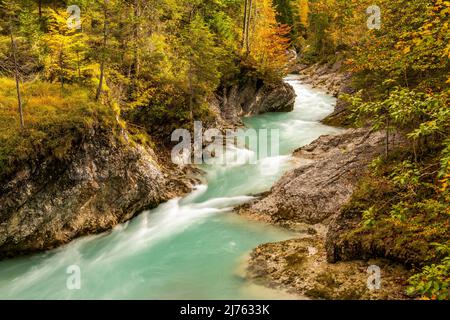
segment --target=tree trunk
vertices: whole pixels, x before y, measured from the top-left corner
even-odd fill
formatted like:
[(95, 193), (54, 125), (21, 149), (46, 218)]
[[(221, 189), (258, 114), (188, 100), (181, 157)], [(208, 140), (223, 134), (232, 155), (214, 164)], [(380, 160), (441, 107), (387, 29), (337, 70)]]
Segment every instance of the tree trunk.
[(11, 27), (10, 33), (11, 47), (13, 56), (14, 68), (14, 74), (16, 86), (17, 99), (18, 103), (18, 109), (20, 117), (20, 125), (23, 130), (24, 127), (24, 122), (23, 111), (21, 94), (20, 87), (20, 81), (18, 67), (16, 51), (16, 47), (14, 38), (13, 33)]
[(133, 27), (133, 43), (134, 41), (133, 48), (133, 58), (132, 77), (131, 75), (132, 81), (130, 91), (130, 98), (132, 99), (134, 94), (137, 90), (137, 86), (140, 70), (139, 45), (138, 47), (140, 22), (139, 21), (140, 17), (140, 13), (139, 0), (134, 0), (133, 6), (134, 14), (134, 19), (135, 19)]
[(41, 22), (42, 18), (42, 0), (39, 0), (38, 3), (38, 11), (39, 19)]
[(102, 93), (103, 84), (104, 78), (105, 64), (106, 56), (107, 36), (107, 0), (105, 0), (104, 3), (104, 15), (103, 36), (103, 47), (102, 58), (100, 68), (100, 74), (99, 85), (97, 89), (96, 97), (96, 101), (98, 101), (99, 100)]
[(193, 109), (193, 105), (194, 101), (193, 100), (194, 96), (192, 80), (193, 75), (192, 68), (192, 61), (190, 61), (189, 72), (188, 71), (189, 93), (189, 105), (190, 119), (192, 123), (194, 120)]
[(97, 89), (96, 96), (96, 101), (99, 101), (100, 97), (102, 93), (103, 82), (104, 74), (105, 62), (103, 59), (100, 66), (100, 74), (99, 85)]
[(79, 51), (77, 49), (76, 55), (77, 53), (77, 63), (78, 79), (79, 77), (78, 81), (81, 82), (81, 67), (80, 65), (81, 63), (79, 55)]
[(388, 158), (389, 154), (389, 148), (390, 138), (389, 133), (390, 121), (389, 117), (387, 117), (386, 122), (386, 148), (385, 152), (386, 154), (386, 158)]
[(39, 27), (41, 31), (44, 31), (44, 22), (42, 8), (42, 0), (39, 0), (38, 3), (38, 19)]
[(250, 52), (249, 33), (249, 29), (251, 21), (251, 12), (252, 8), (253, 0), (249, 0), (248, 15), (248, 17), (246, 29), (246, 48), (247, 56)]
[(242, 48), (245, 48), (246, 46), (246, 41), (247, 27), (247, 23), (248, 5), (248, 0), (245, 0), (245, 9), (244, 13), (243, 28), (242, 46)]
[(61, 96), (64, 86), (64, 79), (63, 74), (64, 76), (63, 63), (63, 49), (64, 49), (62, 44), (61, 43), (60, 50), (58, 60), (60, 72), (59, 71), (60, 75), (61, 93)]

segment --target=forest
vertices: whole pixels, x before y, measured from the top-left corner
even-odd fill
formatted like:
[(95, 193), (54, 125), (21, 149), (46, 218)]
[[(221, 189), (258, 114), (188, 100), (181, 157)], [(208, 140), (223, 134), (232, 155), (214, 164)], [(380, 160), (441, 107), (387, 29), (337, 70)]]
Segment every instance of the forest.
[[(344, 128), (369, 127), (386, 133), (385, 153), (373, 160), (344, 211), (361, 217), (361, 223), (345, 235), (345, 242), (358, 241), (362, 246), (406, 264), (414, 273), (405, 289), (411, 298), (449, 300), (450, 293), (450, 1), (442, 0), (117, 0), (0, 0), (0, 182), (7, 182), (24, 163), (53, 159), (64, 162), (75, 144), (93, 128), (102, 127), (117, 135), (126, 130), (134, 143), (159, 148), (170, 147), (170, 134), (177, 128), (192, 129), (194, 119), (214, 124), (217, 118), (210, 105), (212, 97), (221, 97), (233, 86), (254, 78), (269, 86), (279, 82), (298, 65), (340, 65), (341, 71), (350, 74), (352, 91), (339, 97), (346, 104), (346, 109), (332, 124)], [(367, 28), (368, 9), (372, 4), (381, 7), (380, 28)], [(393, 145), (390, 138), (395, 135), (404, 136), (402, 145)], [(388, 246), (386, 253), (376, 249)]]

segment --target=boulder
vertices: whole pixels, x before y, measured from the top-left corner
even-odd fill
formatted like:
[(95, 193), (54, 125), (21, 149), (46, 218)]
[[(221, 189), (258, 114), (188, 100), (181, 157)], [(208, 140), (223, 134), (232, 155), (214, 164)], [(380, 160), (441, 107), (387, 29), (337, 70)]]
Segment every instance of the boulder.
[(294, 108), (296, 95), (293, 87), (284, 81), (280, 81), (276, 83), (268, 84), (259, 79), (252, 78), (238, 85), (234, 85), (224, 89), (220, 96), (220, 109), (222, 117), (229, 122), (240, 123), (240, 117), (260, 114), (270, 112), (291, 112)]
[(384, 148), (385, 135), (381, 132), (374, 132), (368, 129), (349, 129), (338, 135), (330, 136), (323, 136), (311, 144), (298, 150), (294, 154), (295, 160), (299, 164), (296, 168), (285, 174), (282, 178), (271, 190), (268, 194), (253, 202), (239, 208), (239, 213), (248, 216), (253, 216), (272, 223), (288, 226), (294, 226), (298, 223), (307, 223), (312, 224), (328, 222), (339, 213), (342, 206), (349, 201), (354, 189), (367, 166), (375, 157), (383, 152)]
[(37, 164), (27, 164), (0, 187), (0, 258), (50, 249), (57, 247), (83, 235), (100, 233), (130, 219), (143, 210), (153, 208), (165, 201), (190, 190), (190, 182), (168, 175), (166, 169), (158, 163), (157, 158), (151, 149), (126, 141), (126, 136), (117, 136), (108, 129), (96, 128), (72, 150), (66, 160), (45, 160)]

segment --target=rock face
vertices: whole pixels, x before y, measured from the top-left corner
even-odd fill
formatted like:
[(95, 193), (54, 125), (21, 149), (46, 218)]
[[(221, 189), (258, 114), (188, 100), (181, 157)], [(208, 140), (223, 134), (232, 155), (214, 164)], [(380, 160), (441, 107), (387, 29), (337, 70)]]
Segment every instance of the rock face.
[(297, 150), (294, 154), (300, 164), (297, 168), (287, 173), (272, 189), (269, 194), (253, 203), (240, 208), (240, 213), (249, 216), (255, 216), (260, 219), (273, 223), (282, 225), (293, 226), (297, 223), (306, 223), (313, 224), (326, 222), (333, 218), (339, 213), (341, 206), (348, 202), (351, 196), (360, 176), (372, 159), (384, 151), (384, 134), (380, 132), (373, 132), (367, 129), (350, 129), (337, 136), (323, 136), (310, 145)]
[[(385, 136), (384, 132), (374, 132), (368, 129), (349, 129), (338, 135), (332, 136), (323, 136), (308, 146), (299, 149), (294, 154), (297, 167), (283, 176), (281, 180), (268, 192), (255, 201), (237, 209), (239, 214), (255, 219), (286, 227), (297, 232), (298, 237), (289, 241), (261, 245), (251, 253), (248, 264), (247, 278), (266, 286), (284, 289), (301, 296), (323, 299), (406, 299), (403, 288), (410, 274), (403, 266), (384, 260), (357, 260), (371, 257), (353, 255), (350, 262), (338, 262), (349, 249), (339, 244), (339, 236), (342, 229), (348, 229), (348, 224), (354, 227), (355, 219), (343, 215), (341, 209), (349, 201), (360, 178), (372, 160), (384, 151)], [(367, 286), (368, 275), (367, 270), (370, 265), (375, 265), (383, 269), (383, 290), (371, 291)], [(395, 141), (400, 141), (400, 137), (395, 137)]]
[(333, 64), (316, 64), (309, 66), (299, 66), (294, 72), (300, 74), (300, 79), (303, 83), (308, 84), (314, 87), (319, 87), (329, 94), (337, 97), (339, 94), (344, 93), (349, 90), (349, 83), (351, 79), (351, 74), (342, 70), (342, 60), (339, 60)]
[(220, 109), (222, 117), (228, 122), (235, 123), (239, 123), (242, 116), (254, 115), (269, 112), (289, 112), (293, 110), (296, 96), (294, 90), (291, 85), (281, 81), (276, 84), (265, 84), (262, 80), (256, 79), (250, 79), (239, 85), (235, 85), (224, 89), (219, 99)]
[(165, 169), (158, 165), (155, 154), (151, 150), (126, 141), (125, 136), (117, 137), (106, 129), (97, 128), (71, 152), (67, 160), (46, 162), (33, 166), (28, 166), (16, 174), (6, 183), (0, 186), (0, 258), (53, 248), (82, 235), (102, 232), (130, 219), (143, 210), (154, 207), (167, 200), (189, 190), (189, 183), (176, 182), (173, 178), (164, 173)]
[[(299, 238), (277, 243), (264, 244), (255, 249), (250, 257), (247, 272), (247, 277), (258, 284), (283, 289), (290, 293), (315, 299), (346, 300), (365, 299), (406, 299), (403, 288), (406, 280), (410, 275), (408, 271), (398, 265), (382, 259), (363, 261), (341, 262), (334, 264), (328, 264), (321, 235), (307, 235)], [(380, 267), (382, 271), (382, 290), (370, 290), (367, 284), (369, 274), (367, 270), (372, 264)]]
[[(341, 212), (329, 227), (326, 237), (325, 247), (327, 255), (327, 260), (331, 263), (335, 263), (341, 261), (349, 261), (360, 258), (361, 259), (366, 259), (375, 256), (380, 256), (390, 258), (399, 261), (400, 259), (394, 255), (390, 257), (387, 253), (395, 250), (385, 250), (388, 248), (377, 248), (373, 246), (363, 249), (361, 244), (356, 240), (350, 240), (342, 239), (341, 236), (347, 232), (356, 229), (361, 221), (361, 215), (350, 212)], [(403, 262), (408, 260), (406, 259), (402, 259)]]

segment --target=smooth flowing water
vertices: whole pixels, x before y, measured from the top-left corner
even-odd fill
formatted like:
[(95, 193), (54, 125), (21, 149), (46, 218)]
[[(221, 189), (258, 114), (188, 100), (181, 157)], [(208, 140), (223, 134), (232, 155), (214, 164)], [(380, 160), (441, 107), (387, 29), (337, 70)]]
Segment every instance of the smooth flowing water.
[[(294, 76), (285, 80), (293, 85), (297, 94), (295, 110), (289, 113), (274, 113), (251, 117), (244, 120), (247, 127), (257, 129), (280, 129), (280, 156), (259, 159), (255, 164), (221, 166), (217, 165), (205, 166), (208, 184), (199, 187), (184, 199), (175, 199), (141, 215), (107, 233), (83, 238), (50, 252), (0, 262), (0, 298), (5, 299), (268, 299), (286, 298), (281, 294), (253, 285), (244, 279), (240, 270), (246, 255), (259, 244), (287, 239), (294, 235), (286, 231), (255, 222), (248, 221), (232, 213), (232, 207), (252, 199), (251, 195), (268, 190), (293, 164), (290, 155), (296, 148), (308, 144), (321, 135), (338, 133), (338, 129), (322, 125), (319, 121), (333, 111), (335, 99), (301, 84)], [(67, 281), (71, 281), (71, 265), (80, 271), (81, 288), (77, 290), (68, 290)], [(230, 152), (250, 152), (252, 151), (235, 149)]]

